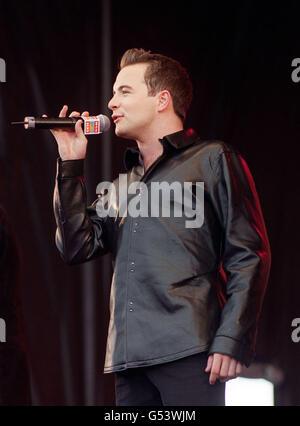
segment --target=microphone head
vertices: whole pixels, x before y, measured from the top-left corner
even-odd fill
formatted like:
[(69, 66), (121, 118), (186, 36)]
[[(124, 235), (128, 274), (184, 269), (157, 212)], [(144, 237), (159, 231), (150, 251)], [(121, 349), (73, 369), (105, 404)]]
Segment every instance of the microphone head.
[(111, 124), (110, 119), (105, 115), (101, 114), (97, 117), (99, 117), (100, 123), (100, 133), (101, 133), (105, 132), (109, 130), (111, 126)]

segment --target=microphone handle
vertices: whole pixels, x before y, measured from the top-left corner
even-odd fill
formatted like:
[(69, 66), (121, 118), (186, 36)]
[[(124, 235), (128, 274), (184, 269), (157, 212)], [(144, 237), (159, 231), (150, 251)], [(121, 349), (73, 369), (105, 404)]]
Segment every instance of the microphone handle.
[(29, 122), (29, 128), (33, 127), (34, 128), (45, 129), (66, 128), (72, 128), (78, 120), (84, 120), (80, 117), (69, 117), (47, 118), (49, 117), (34, 118), (34, 123), (33, 121), (31, 117), (27, 117), (31, 119), (32, 120), (28, 120)]

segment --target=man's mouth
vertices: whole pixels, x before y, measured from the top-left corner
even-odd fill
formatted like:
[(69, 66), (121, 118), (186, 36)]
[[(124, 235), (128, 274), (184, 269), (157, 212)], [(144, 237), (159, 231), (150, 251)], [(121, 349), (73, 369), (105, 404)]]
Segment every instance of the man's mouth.
[(114, 122), (115, 123), (116, 123), (124, 116), (122, 115), (113, 115), (112, 118)]

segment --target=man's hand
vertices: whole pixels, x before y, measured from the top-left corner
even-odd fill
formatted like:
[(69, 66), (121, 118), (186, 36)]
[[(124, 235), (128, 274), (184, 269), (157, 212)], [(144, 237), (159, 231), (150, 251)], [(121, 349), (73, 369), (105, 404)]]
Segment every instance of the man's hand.
[[(86, 155), (87, 143), (87, 139), (83, 131), (82, 126), (82, 120), (78, 120), (75, 125), (75, 129), (55, 129), (51, 130), (51, 132), (55, 138), (57, 142), (59, 153), (62, 160), (83, 159)], [(69, 106), (64, 105), (59, 114), (59, 117), (65, 117)], [(74, 110), (68, 117), (79, 117), (80, 113)], [(89, 111), (84, 111), (81, 116), (89, 116)], [(43, 117), (47, 117), (44, 113)]]
[(241, 374), (243, 368), (241, 363), (234, 358), (223, 354), (216, 353), (209, 355), (207, 364), (205, 372), (209, 373), (210, 371), (209, 383), (213, 385), (217, 379), (222, 383), (234, 378)]

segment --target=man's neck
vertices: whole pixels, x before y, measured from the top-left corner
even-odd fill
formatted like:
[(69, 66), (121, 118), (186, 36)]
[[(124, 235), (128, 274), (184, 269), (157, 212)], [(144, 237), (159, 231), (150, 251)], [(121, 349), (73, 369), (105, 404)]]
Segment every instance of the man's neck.
[(153, 134), (149, 135), (145, 137), (141, 140), (136, 141), (143, 160), (145, 172), (163, 153), (163, 147), (159, 139), (162, 139), (164, 136), (183, 130), (182, 123), (181, 125), (166, 127), (163, 129), (158, 130)]
[(163, 147), (158, 138), (157, 140), (153, 140), (151, 144), (139, 143), (141, 142), (137, 141), (138, 147), (142, 157), (145, 171), (157, 160), (157, 158), (161, 156), (163, 152)]

